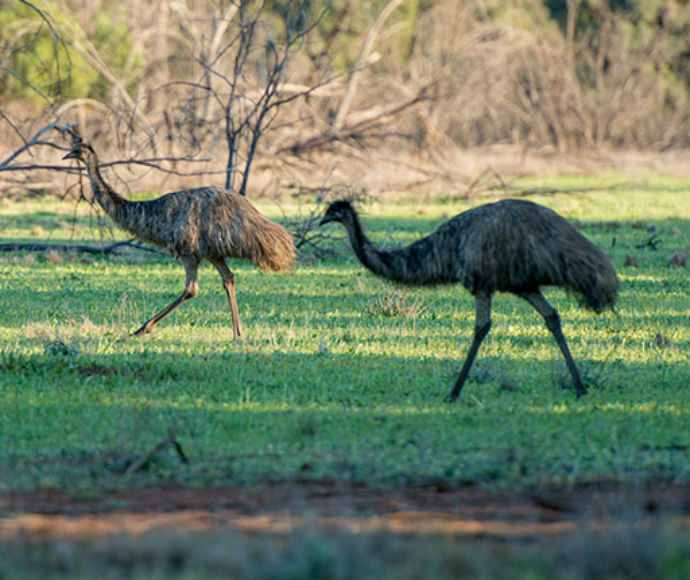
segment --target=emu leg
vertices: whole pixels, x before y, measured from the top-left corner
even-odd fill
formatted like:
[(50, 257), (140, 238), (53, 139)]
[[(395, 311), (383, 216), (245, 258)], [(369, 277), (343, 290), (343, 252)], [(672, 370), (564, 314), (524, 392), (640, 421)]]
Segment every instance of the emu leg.
[(151, 332), (156, 324), (176, 308), (187, 300), (195, 297), (198, 293), (197, 272), (199, 263), (195, 262), (185, 262), (184, 265), (186, 273), (186, 283), (184, 292), (179, 297), (150, 319), (143, 324), (138, 330), (133, 333), (133, 336), (139, 336)]
[(241, 330), (240, 321), (235, 289), (235, 276), (228, 267), (224, 259), (211, 261), (220, 274), (229, 302), (233, 325), (233, 336), (236, 340), (241, 334)]
[(454, 402), (458, 397), (481, 344), (483, 340), (489, 332), (491, 325), (491, 319), (490, 315), (491, 307), (491, 295), (482, 293), (476, 295), (475, 300), (476, 315), (474, 337), (459, 376), (453, 388), (446, 396), (446, 402)]
[(576, 393), (578, 398), (587, 393), (587, 389), (583, 384), (577, 367), (572, 357), (561, 329), (560, 320), (559, 316), (555, 308), (550, 305), (539, 290), (535, 292), (521, 294), (522, 297), (534, 307), (544, 319), (547, 327), (553, 335), (564, 357), (574, 382)]

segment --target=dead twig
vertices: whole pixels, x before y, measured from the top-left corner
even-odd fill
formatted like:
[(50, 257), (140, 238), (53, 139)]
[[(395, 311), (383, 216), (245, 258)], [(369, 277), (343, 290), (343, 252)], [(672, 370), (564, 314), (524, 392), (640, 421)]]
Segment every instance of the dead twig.
[(325, 246), (331, 242), (342, 239), (319, 228), (324, 206), (335, 198), (345, 198), (355, 200), (366, 198), (366, 192), (362, 190), (353, 190), (348, 187), (330, 187), (325, 185), (318, 188), (303, 187), (294, 195), (299, 198), (315, 196), (315, 203), (309, 209), (307, 217), (284, 222), (285, 227), (289, 229), (295, 241), (295, 246), (299, 249), (310, 249), (319, 257), (324, 257), (334, 252)]

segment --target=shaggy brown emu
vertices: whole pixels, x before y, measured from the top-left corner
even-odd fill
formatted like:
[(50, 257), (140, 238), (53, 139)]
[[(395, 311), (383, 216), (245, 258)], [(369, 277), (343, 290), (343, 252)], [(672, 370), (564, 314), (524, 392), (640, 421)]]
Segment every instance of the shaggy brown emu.
[(558, 343), (573, 379), (578, 398), (587, 392), (563, 335), (558, 314), (541, 293), (540, 287), (551, 285), (566, 287), (581, 296), (586, 305), (598, 313), (607, 307), (613, 308), (617, 295), (618, 279), (615, 270), (606, 255), (553, 210), (528, 201), (510, 199), (468, 210), (447, 221), (431, 234), (406, 247), (387, 252), (377, 249), (365, 235), (357, 214), (349, 201), (336, 201), (330, 205), (320, 223), (341, 222), (347, 230), (354, 253), (363, 265), (379, 276), (400, 283), (412, 285), (430, 285), (460, 282), (475, 296), (476, 312), (474, 337), (458, 379), (445, 400), (454, 401), (459, 395), (481, 343), (491, 327), (491, 297), (495, 291), (511, 292), (524, 299), (538, 311)]
[(287, 269), (294, 261), (296, 252), (292, 238), (285, 228), (261, 215), (243, 196), (221, 188), (207, 187), (177, 191), (149, 201), (131, 202), (117, 194), (104, 180), (99, 170), (99, 161), (92, 146), (73, 133), (73, 148), (64, 158), (81, 160), (85, 164), (96, 201), (119, 226), (142, 240), (165, 248), (185, 267), (186, 281), (184, 292), (175, 300), (146, 322), (133, 334), (137, 336), (149, 333), (158, 322), (185, 301), (196, 296), (198, 292), (197, 274), (200, 263), (206, 258), (218, 270), (229, 301), (233, 325), (233, 335), (235, 340), (241, 333), (235, 289), (235, 277), (226, 264), (226, 257), (249, 259), (265, 271), (278, 271)]

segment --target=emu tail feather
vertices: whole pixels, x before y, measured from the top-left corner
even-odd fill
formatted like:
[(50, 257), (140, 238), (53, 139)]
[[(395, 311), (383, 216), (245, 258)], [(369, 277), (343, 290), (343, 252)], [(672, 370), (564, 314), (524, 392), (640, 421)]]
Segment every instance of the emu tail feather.
[(285, 227), (270, 220), (266, 219), (258, 233), (259, 233), (250, 249), (251, 255), (250, 259), (260, 267), (263, 271), (280, 271), (287, 270), (294, 262), (296, 258), (296, 251), (293, 239)]
[(261, 256), (257, 258), (256, 262), (259, 267), (264, 270), (280, 271), (288, 269), (294, 262), (296, 257), (296, 249), (292, 238), (286, 229), (278, 224), (272, 224), (276, 227), (270, 231), (265, 232), (266, 240), (270, 242), (263, 245), (261, 249)]

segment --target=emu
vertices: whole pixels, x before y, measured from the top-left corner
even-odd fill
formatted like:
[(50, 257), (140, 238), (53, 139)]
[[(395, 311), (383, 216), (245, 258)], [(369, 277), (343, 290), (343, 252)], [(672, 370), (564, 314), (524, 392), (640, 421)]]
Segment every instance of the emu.
[(228, 298), (232, 319), (234, 340), (242, 334), (235, 290), (235, 276), (226, 263), (226, 257), (249, 259), (265, 271), (279, 271), (288, 269), (295, 260), (296, 252), (292, 237), (285, 228), (260, 214), (249, 201), (237, 193), (217, 187), (203, 187), (172, 192), (148, 201), (130, 201), (117, 194), (104, 180), (99, 169), (99, 160), (92, 146), (83, 140), (76, 132), (72, 132), (73, 146), (63, 159), (77, 159), (85, 164), (95, 199), (116, 224), (140, 239), (167, 249), (185, 268), (186, 276), (185, 289), (180, 296), (142, 325), (133, 335), (138, 336), (149, 333), (166, 316), (180, 305), (198, 294), (197, 274), (199, 266), (204, 259), (213, 264), (219, 273)]
[(436, 231), (406, 247), (390, 251), (382, 251), (374, 246), (364, 232), (357, 213), (349, 201), (339, 200), (330, 204), (319, 224), (340, 221), (347, 231), (352, 249), (361, 263), (376, 275), (399, 283), (411, 285), (430, 285), (460, 283), (475, 297), (475, 326), (473, 339), (458, 378), (445, 400), (452, 403), (459, 396), (481, 343), (491, 328), (491, 296), (498, 291), (513, 293), (531, 304), (543, 318), (561, 350), (573, 380), (577, 398), (587, 393), (562, 331), (558, 312), (543, 296), (540, 286), (560, 286), (571, 290), (580, 297), (584, 305), (598, 313), (614, 306), (619, 283), (615, 270), (607, 256), (556, 212), (535, 203), (523, 200), (508, 199), (499, 202), (480, 206), (462, 213), (442, 224)]

